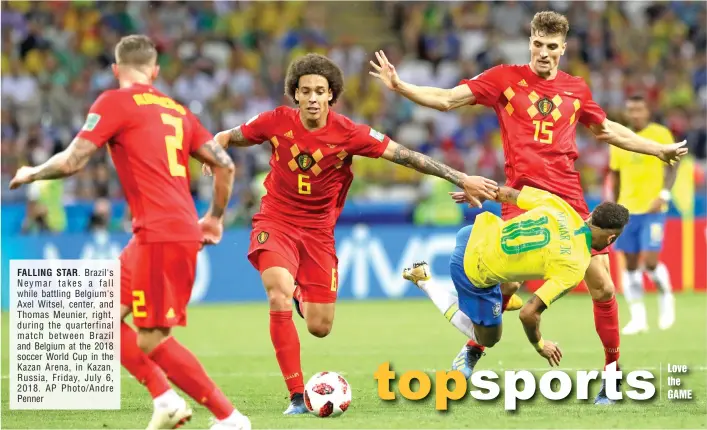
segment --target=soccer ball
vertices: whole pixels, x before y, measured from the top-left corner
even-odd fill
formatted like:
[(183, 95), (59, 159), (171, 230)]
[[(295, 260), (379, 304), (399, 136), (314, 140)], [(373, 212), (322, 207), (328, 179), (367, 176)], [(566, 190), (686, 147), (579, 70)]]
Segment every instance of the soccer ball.
[(352, 397), (352, 392), (351, 387), (344, 377), (334, 372), (319, 372), (311, 377), (305, 386), (304, 395), (305, 404), (308, 410), (319, 417), (331, 417), (343, 414), (349, 407)]

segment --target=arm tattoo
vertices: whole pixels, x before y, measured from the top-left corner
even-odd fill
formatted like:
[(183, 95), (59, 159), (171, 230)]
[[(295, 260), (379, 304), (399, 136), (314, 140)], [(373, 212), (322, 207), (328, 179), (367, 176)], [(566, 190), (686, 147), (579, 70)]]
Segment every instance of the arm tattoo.
[(539, 328), (540, 324), (541, 314), (546, 308), (545, 304), (534, 294), (525, 304), (534, 310), (532, 323), (524, 319), (522, 324), (527, 337), (530, 342), (534, 344), (538, 342), (542, 337)]
[(98, 147), (88, 140), (79, 138), (75, 138), (69, 146), (63, 151), (55, 155), (38, 167), (33, 179), (38, 180), (56, 179), (71, 176), (83, 167), (87, 163), (91, 156), (98, 148)]
[(444, 179), (462, 188), (463, 188), (463, 180), (466, 175), (446, 165), (435, 160), (428, 156), (409, 149), (399, 144), (395, 149), (393, 157), (391, 161), (406, 167), (412, 168), (422, 173), (436, 176)]
[(504, 186), (499, 187), (498, 196), (497, 200), (502, 203), (506, 203), (517, 204), (517, 200), (520, 193), (518, 190)]
[(209, 140), (204, 146), (210, 157), (210, 161), (215, 165), (219, 167), (227, 167), (233, 165), (233, 161), (222, 147), (212, 140)]
[(240, 125), (230, 130), (228, 135), (229, 139), (228, 142), (228, 146), (246, 147), (254, 144), (245, 138), (241, 130)]

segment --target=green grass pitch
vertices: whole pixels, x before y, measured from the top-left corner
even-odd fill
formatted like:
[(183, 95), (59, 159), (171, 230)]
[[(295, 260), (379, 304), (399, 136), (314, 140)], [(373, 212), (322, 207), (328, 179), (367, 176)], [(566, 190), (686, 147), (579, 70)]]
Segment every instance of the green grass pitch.
[[(478, 402), (469, 395), (452, 403), (447, 413), (435, 412), (433, 396), (418, 402), (399, 400), (386, 402), (379, 399), (373, 374), (380, 364), (389, 361), (396, 371), (447, 369), (465, 340), (427, 300), (352, 302), (340, 302), (333, 331), (326, 339), (317, 339), (308, 334), (302, 320), (295, 315), (302, 346), (302, 360), (306, 378), (318, 371), (341, 371), (353, 387), (352, 407), (342, 417), (325, 419), (309, 416), (286, 417), (281, 414), (287, 405), (287, 393), (276, 362), (269, 336), (266, 304), (195, 306), (190, 309), (190, 327), (176, 331), (176, 336), (199, 356), (208, 371), (241, 411), (250, 416), (254, 428), (705, 428), (707, 419), (707, 297), (703, 294), (677, 294), (677, 324), (665, 333), (654, 328), (649, 334), (622, 338), (622, 365), (625, 370), (648, 368), (658, 377), (668, 363), (688, 365), (692, 371), (682, 377), (682, 388), (693, 389), (694, 401), (671, 401), (667, 399), (666, 372), (662, 372), (662, 385), (652, 402), (626, 401), (620, 405), (602, 407), (574, 399), (553, 403), (540, 397), (530, 401), (520, 401), (518, 410), (513, 413), (503, 410), (502, 394), (496, 401)], [(150, 419), (152, 405), (147, 391), (124, 373), (122, 389), (122, 411), (8, 411), (8, 317), (6, 313), (3, 317), (2, 388), (2, 428), (144, 428)], [(552, 307), (542, 320), (544, 338), (559, 342), (564, 352), (563, 369), (599, 370), (603, 363), (603, 352), (594, 328), (591, 299), (584, 295), (568, 295)], [(532, 369), (537, 375), (550, 367), (537, 355), (525, 338), (515, 311), (505, 315), (503, 340), (483, 357), (477, 368), (494, 370), (503, 378), (503, 370)], [(185, 428), (206, 428), (210, 414), (201, 406), (195, 408), (194, 419)], [(657, 296), (649, 296), (647, 304), (652, 325), (656, 328)], [(621, 297), (621, 326), (627, 322), (627, 310)], [(589, 388), (591, 399), (599, 389), (597, 382)]]

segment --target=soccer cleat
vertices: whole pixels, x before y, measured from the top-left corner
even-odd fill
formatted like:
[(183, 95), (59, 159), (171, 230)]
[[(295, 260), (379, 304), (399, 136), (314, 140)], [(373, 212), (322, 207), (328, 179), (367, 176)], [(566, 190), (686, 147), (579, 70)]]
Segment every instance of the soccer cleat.
[(147, 427), (147, 430), (170, 429), (175, 429), (180, 427), (192, 419), (192, 410), (187, 404), (185, 400), (180, 398), (181, 404), (174, 407), (164, 407), (156, 408), (153, 413), (152, 418)]
[(521, 309), (523, 305), (523, 301), (521, 297), (516, 294), (513, 294), (510, 299), (507, 305), (505, 310), (508, 311), (515, 311)]
[(402, 274), (403, 278), (412, 282), (417, 285), (417, 282), (422, 281), (428, 281), (431, 277), (429, 266), (426, 262), (422, 262), (414, 263), (412, 269), (408, 268), (404, 269)]
[(675, 320), (675, 305), (674, 296), (671, 294), (663, 294), (659, 300), (659, 330), (666, 330), (670, 328), (674, 324)]
[(471, 347), (465, 344), (452, 363), (452, 369), (460, 371), (464, 375), (466, 379), (470, 378), (474, 368), (478, 361), (485, 353), (480, 349), (476, 347)]
[[(601, 389), (594, 401), (594, 404), (599, 405), (612, 405), (618, 402), (607, 397), (606, 390), (606, 381), (604, 381)], [(617, 382), (617, 391), (621, 392), (621, 382), (619, 379)]]
[(296, 282), (295, 285), (295, 289), (293, 295), (293, 302), (295, 306), (295, 308), (300, 317), (304, 319), (304, 316), (301, 307), (301, 291), (299, 286)]
[(305, 405), (303, 393), (294, 393), (291, 398), (291, 402), (287, 409), (283, 413), (283, 415), (292, 415), (305, 414), (309, 413), (309, 412)]
[(213, 422), (210, 428), (212, 430), (226, 430), (230, 429), (243, 430), (251, 430), (251, 424), (250, 419), (236, 410), (232, 415), (227, 418), (223, 420)]
[(648, 331), (648, 326), (644, 323), (642, 323), (632, 319), (622, 330), (622, 335), (633, 335), (641, 333), (644, 333)]

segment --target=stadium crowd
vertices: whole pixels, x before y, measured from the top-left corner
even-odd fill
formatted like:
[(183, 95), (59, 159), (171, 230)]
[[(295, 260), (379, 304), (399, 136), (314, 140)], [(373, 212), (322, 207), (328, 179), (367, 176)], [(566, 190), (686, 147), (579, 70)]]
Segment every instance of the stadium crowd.
[[(105, 152), (75, 177), (12, 192), (6, 186), (17, 168), (24, 163), (38, 164), (65, 147), (84, 122), (88, 107), (100, 92), (116, 85), (110, 69), (112, 48), (122, 35), (137, 32), (149, 35), (159, 44), (161, 75), (155, 86), (195, 112), (213, 133), (241, 124), (258, 113), (289, 102), (283, 95), (283, 80), (289, 60), (308, 51), (330, 55), (346, 73), (346, 90), (337, 110), (388, 134), (399, 142), (438, 157), (454, 167), (503, 181), (503, 158), (497, 119), (491, 110), (471, 107), (450, 114), (417, 107), (387, 91), (368, 75), (371, 54), (352, 37), (329, 39), (326, 14), (312, 13), (307, 2), (206, 1), (202, 2), (45, 2), (15, 1), (2, 3), (2, 202), (28, 202), (28, 220), (40, 219), (49, 207), (61, 211), (64, 205), (77, 200), (99, 201), (95, 212), (111, 211), (107, 200), (122, 198), (110, 159)], [(449, 87), (498, 63), (526, 63), (530, 20), (536, 11), (550, 8), (567, 14), (571, 24), (567, 50), (561, 69), (584, 78), (590, 83), (594, 97), (614, 119), (619, 119), (626, 96), (639, 91), (649, 97), (656, 119), (670, 128), (678, 140), (687, 139), (692, 152), (704, 164), (706, 156), (707, 78), (705, 4), (701, 2), (505, 2), (381, 2), (375, 5), (399, 43), (381, 45), (403, 79), (416, 84)], [(354, 165), (357, 174), (351, 196), (372, 199), (400, 199), (412, 201), (420, 197), (419, 175), (402, 167), (383, 166), (376, 160), (358, 159)], [(245, 223), (256, 208), (271, 151), (256, 147), (230, 152), (239, 167), (234, 196), (239, 202), (231, 216)], [(579, 128), (577, 140), (581, 155), (577, 163), (587, 193), (601, 194), (608, 165), (608, 148)], [(211, 180), (200, 175), (198, 162), (191, 164), (193, 197), (200, 199), (209, 197)], [(25, 231), (62, 228), (42, 225)]]

